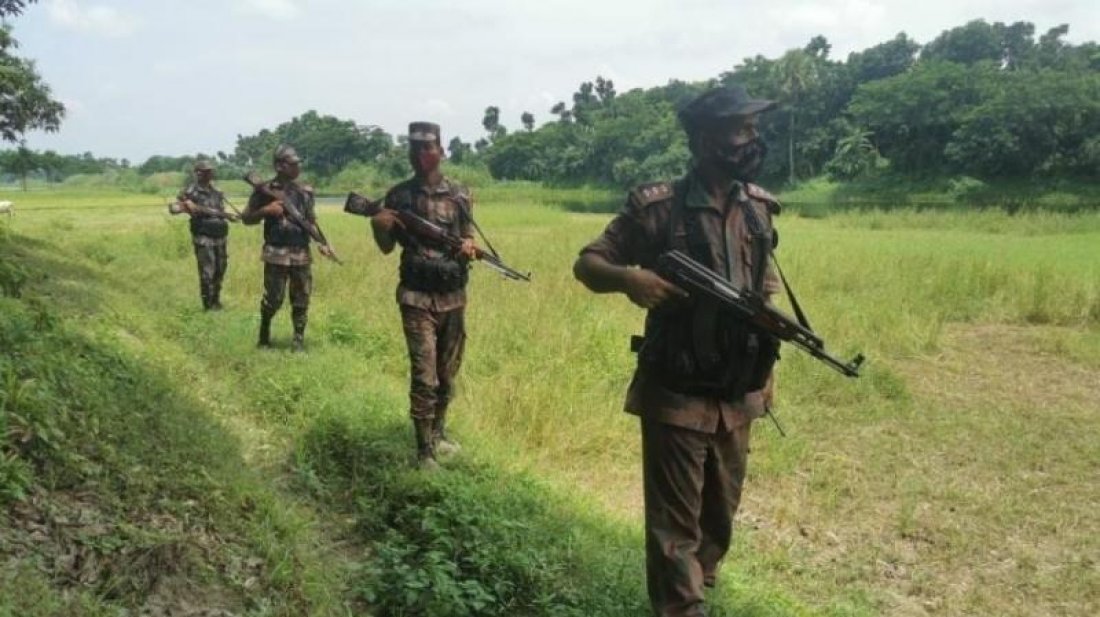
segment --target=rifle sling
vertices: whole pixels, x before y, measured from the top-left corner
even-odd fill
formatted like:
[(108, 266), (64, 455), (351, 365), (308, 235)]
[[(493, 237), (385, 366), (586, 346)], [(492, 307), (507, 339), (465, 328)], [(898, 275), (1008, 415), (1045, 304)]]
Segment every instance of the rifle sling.
[(790, 285), (785, 277), (773, 250), (771, 253), (772, 260), (780, 277), (785, 289), (793, 310), (801, 326), (812, 332), (813, 330), (800, 305), (796, 298)]
[(499, 260), (500, 256), (482, 230), (472, 215), (472, 213), (467, 207), (464, 200), (455, 200), (458, 205), (463, 215), (473, 226), (481, 238), (492, 255)]

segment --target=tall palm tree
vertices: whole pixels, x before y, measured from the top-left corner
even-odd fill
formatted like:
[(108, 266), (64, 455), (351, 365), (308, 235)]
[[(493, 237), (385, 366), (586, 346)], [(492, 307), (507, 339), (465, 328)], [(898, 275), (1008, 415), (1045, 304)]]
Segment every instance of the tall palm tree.
[(787, 105), (789, 122), (788, 129), (788, 160), (789, 182), (793, 184), (795, 180), (795, 167), (794, 152), (796, 121), (798, 106), (802, 95), (817, 82), (818, 76), (817, 66), (812, 56), (803, 49), (792, 49), (785, 53), (777, 62), (775, 67), (780, 87)]

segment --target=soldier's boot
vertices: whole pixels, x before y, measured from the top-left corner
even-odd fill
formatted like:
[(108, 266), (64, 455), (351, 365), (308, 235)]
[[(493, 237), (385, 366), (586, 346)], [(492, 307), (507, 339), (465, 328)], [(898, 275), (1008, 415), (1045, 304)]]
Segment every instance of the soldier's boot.
[(271, 344), (270, 339), (271, 323), (273, 315), (270, 315), (266, 313), (261, 313), (261, 321), (257, 346), (261, 348), (270, 348)]
[(220, 286), (214, 286), (212, 290), (211, 297), (211, 301), (210, 310), (222, 310), (223, 307), (220, 301)]
[(433, 470), (439, 467), (438, 463), (435, 457), (435, 453), (433, 441), (433, 419), (413, 418), (416, 443), (416, 463), (417, 467), (423, 470)]
[(455, 440), (449, 439), (446, 433), (446, 423), (447, 407), (436, 408), (436, 413), (433, 423), (433, 445), (435, 450), (439, 455), (446, 456), (454, 455), (461, 450), (461, 447)]
[(291, 352), (298, 353), (305, 351), (304, 336), (307, 320), (307, 315), (306, 311), (294, 307), (292, 314), (292, 319), (294, 331), (291, 348)]

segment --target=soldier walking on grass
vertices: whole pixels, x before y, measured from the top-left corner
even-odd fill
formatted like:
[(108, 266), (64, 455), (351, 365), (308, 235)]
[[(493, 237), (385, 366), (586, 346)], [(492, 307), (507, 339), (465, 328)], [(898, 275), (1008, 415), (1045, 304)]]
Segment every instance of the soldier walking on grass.
[[(241, 219), (247, 226), (264, 222), (264, 243), (262, 251), (264, 266), (264, 289), (260, 309), (261, 321), (257, 346), (263, 348), (270, 347), (271, 321), (283, 302), (287, 287), (290, 295), (293, 329), (292, 352), (304, 351), (304, 337), (312, 288), (310, 233), (300, 224), (296, 224), (286, 217), (287, 208), (294, 208), (309, 225), (315, 225), (316, 220), (313, 188), (296, 182), (300, 172), (300, 160), (294, 148), (281, 144), (274, 153), (275, 178), (254, 188)], [(320, 251), (326, 255), (331, 253), (331, 247), (322, 244)]]
[[(400, 277), (397, 294), (410, 361), (410, 411), (415, 433), (417, 463), (423, 468), (437, 467), (436, 455), (456, 452), (459, 445), (446, 436), (447, 409), (454, 392), (454, 381), (461, 364), (466, 336), (464, 321), (469, 264), (478, 251), (473, 239), (472, 200), (465, 187), (443, 176), (439, 169), (443, 153), (439, 125), (415, 121), (409, 125), (409, 159), (415, 173), (413, 177), (391, 188), (384, 198), (384, 209), (372, 218), (373, 237), (383, 254), (391, 253), (397, 244), (401, 244)], [(461, 247), (456, 250), (404, 232), (397, 211), (410, 211), (462, 238)]]
[(771, 399), (771, 369), (777, 357), (778, 341), (752, 329), (708, 299), (695, 299), (654, 272), (659, 254), (671, 250), (683, 251), (739, 288), (770, 296), (780, 288), (768, 255), (775, 242), (771, 216), (779, 210), (777, 200), (752, 182), (760, 170), (767, 149), (757, 130), (757, 115), (774, 107), (775, 102), (751, 98), (741, 86), (708, 90), (677, 114), (688, 137), (694, 165), (680, 180), (642, 185), (632, 191), (623, 210), (609, 224), (603, 234), (583, 249), (574, 267), (575, 276), (595, 293), (620, 292), (648, 312), (637, 368), (627, 394), (625, 409), (641, 418), (647, 578), (648, 593), (654, 613), (663, 617), (697, 617), (703, 615), (704, 587), (714, 585), (721, 560), (730, 546), (733, 518), (739, 504), (745, 477), (751, 422), (764, 414)]
[(201, 300), (204, 310), (222, 310), (220, 295), (223, 281), (228, 265), (227, 241), (229, 222), (237, 220), (237, 215), (225, 210), (226, 201), (224, 195), (213, 185), (214, 168), (207, 160), (198, 160), (193, 167), (195, 180), (178, 194), (176, 205), (179, 211), (190, 214), (190, 229), (198, 268)]

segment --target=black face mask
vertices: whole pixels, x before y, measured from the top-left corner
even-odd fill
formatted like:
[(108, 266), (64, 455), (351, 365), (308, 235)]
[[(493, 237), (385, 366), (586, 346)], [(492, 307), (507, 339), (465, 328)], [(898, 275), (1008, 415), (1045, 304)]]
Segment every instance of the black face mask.
[(714, 155), (714, 161), (717, 167), (730, 175), (733, 179), (743, 182), (750, 182), (754, 181), (762, 169), (768, 150), (766, 142), (760, 136), (741, 145), (723, 145), (716, 148)]

